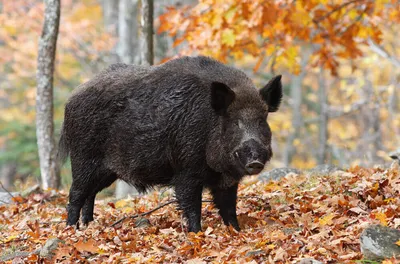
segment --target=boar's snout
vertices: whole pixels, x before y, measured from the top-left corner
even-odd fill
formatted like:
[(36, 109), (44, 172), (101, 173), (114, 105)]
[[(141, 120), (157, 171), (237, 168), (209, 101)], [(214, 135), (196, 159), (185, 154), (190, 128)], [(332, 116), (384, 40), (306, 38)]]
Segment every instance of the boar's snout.
[(253, 139), (241, 143), (243, 144), (235, 151), (235, 155), (239, 163), (243, 166), (246, 173), (252, 175), (260, 173), (263, 169), (266, 163), (270, 160), (272, 156), (272, 152), (270, 147), (265, 146), (265, 145), (260, 143)]
[(247, 172), (251, 175), (260, 173), (263, 169), (265, 164), (262, 163), (258, 161), (253, 161), (247, 164), (246, 164), (245, 168)]

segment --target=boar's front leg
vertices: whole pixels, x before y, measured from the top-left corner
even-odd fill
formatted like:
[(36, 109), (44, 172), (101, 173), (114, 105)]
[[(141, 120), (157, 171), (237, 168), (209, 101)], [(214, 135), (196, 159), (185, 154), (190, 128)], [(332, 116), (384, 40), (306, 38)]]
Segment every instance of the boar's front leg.
[(238, 231), (240, 231), (240, 229), (237, 218), (236, 209), (237, 196), (238, 184), (228, 188), (229, 189), (224, 189), (217, 187), (212, 187), (211, 190), (213, 197), (214, 203), (219, 210), (219, 212), (226, 226), (230, 224)]
[(197, 232), (201, 231), (201, 205), (202, 193), (203, 187), (201, 183), (195, 179), (190, 178), (191, 175), (184, 175), (184, 177), (180, 177), (175, 184), (175, 191), (179, 206), (188, 222), (188, 231), (197, 233)]

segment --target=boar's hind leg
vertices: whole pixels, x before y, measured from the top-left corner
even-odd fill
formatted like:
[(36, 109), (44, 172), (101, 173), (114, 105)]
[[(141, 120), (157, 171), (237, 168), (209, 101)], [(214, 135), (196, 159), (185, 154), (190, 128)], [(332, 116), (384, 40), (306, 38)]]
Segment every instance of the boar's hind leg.
[(93, 189), (91, 193), (86, 199), (84, 204), (82, 208), (82, 223), (85, 225), (94, 220), (93, 216), (94, 204), (96, 194), (105, 188), (109, 187), (117, 178), (116, 174), (110, 171), (104, 171), (100, 173), (99, 177), (96, 177), (98, 180), (93, 187)]
[(201, 207), (202, 191), (203, 187), (200, 183), (195, 180), (190, 178), (190, 175), (184, 175), (189, 176), (182, 179), (175, 184), (175, 191), (179, 206), (188, 222), (188, 231), (197, 233), (197, 232), (201, 231)]
[(226, 226), (227, 225), (231, 224), (235, 229), (239, 231), (240, 229), (237, 218), (236, 212), (236, 208), (237, 192), (238, 186), (237, 184), (227, 189), (223, 189), (218, 187), (212, 187), (211, 190), (213, 197), (214, 202), (216, 206), (219, 210), (219, 212)]
[(78, 178), (78, 179), (74, 178), (70, 189), (69, 198), (69, 203), (67, 206), (68, 215), (67, 220), (67, 225), (77, 225), (80, 215), (80, 211), (87, 197), (87, 195), (89, 191), (88, 184), (82, 181)]
[(98, 166), (87, 163), (82, 163), (77, 160), (71, 158), (72, 175), (73, 181), (70, 189), (69, 196), (69, 203), (67, 207), (68, 215), (67, 221), (67, 225), (77, 225), (80, 216), (80, 212), (87, 199), (93, 200), (94, 202), (94, 197), (89, 198), (91, 196), (96, 195), (98, 187), (101, 182), (101, 174), (98, 173), (102, 171)]

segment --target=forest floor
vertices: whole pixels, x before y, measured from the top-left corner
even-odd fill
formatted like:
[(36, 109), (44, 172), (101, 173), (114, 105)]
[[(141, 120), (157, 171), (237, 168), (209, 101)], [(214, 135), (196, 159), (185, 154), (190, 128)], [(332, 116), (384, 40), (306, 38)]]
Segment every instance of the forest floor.
[[(33, 193), (27, 197), (14, 197), (14, 202), (0, 206), (0, 259), (14, 253), (14, 263), (53, 263), (58, 262), (69, 263), (73, 262), (108, 263), (189, 263), (295, 263), (305, 258), (313, 258), (324, 263), (351, 263), (362, 258), (359, 239), (361, 233), (368, 225), (379, 224), (396, 228), (400, 226), (400, 174), (397, 168), (387, 169), (354, 167), (346, 171), (327, 176), (290, 175), (276, 182), (261, 182), (255, 177), (248, 178), (240, 186), (237, 212), (242, 231), (238, 232), (224, 225), (212, 203), (203, 202), (202, 219), (203, 233), (187, 233), (185, 225), (175, 203), (164, 206), (150, 215), (144, 216), (150, 221), (139, 221), (129, 218), (114, 226), (111, 225), (123, 217), (143, 213), (173, 199), (171, 192), (153, 192), (144, 196), (115, 201), (97, 200), (95, 206), (95, 221), (90, 223), (88, 227), (79, 230), (66, 226), (66, 213), (67, 193), (53, 191)], [(53, 258), (45, 257), (38, 251), (51, 237), (63, 240), (55, 248)], [(207, 192), (202, 199), (210, 201), (210, 196)]]

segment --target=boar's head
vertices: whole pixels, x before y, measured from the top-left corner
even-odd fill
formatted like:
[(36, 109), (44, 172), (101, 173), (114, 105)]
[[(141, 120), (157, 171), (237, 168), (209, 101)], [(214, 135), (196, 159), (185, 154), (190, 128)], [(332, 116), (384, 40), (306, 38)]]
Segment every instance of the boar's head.
[(216, 170), (235, 178), (239, 179), (245, 175), (252, 175), (260, 173), (273, 154), (271, 147), (271, 131), (267, 121), (268, 113), (277, 111), (281, 102), (282, 94), (281, 76), (280, 75), (273, 78), (265, 87), (258, 91), (253, 87), (232, 89), (228, 85), (218, 82), (213, 82), (211, 86), (211, 104), (218, 116), (218, 122), (213, 132), (213, 138), (209, 145), (215, 145), (209, 149), (207, 155), (208, 163)]

